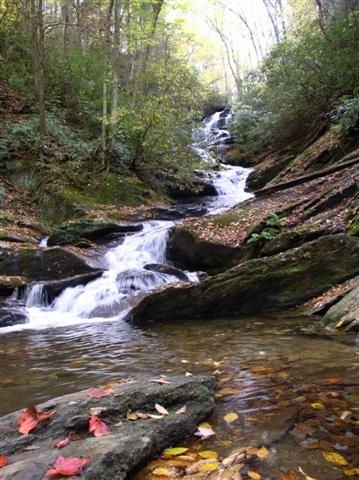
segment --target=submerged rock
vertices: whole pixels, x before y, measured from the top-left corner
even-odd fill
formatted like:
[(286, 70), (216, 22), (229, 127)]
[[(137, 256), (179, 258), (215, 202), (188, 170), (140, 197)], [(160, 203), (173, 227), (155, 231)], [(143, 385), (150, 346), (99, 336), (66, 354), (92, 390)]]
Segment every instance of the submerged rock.
[(273, 256), (250, 260), (227, 271), (196, 284), (168, 288), (154, 293), (143, 299), (130, 314), (128, 320), (135, 322), (157, 321), (199, 317), (207, 317), (258, 313), (282, 310), (294, 307), (326, 291), (333, 285), (353, 277), (359, 273), (359, 239), (341, 234), (325, 236), (301, 246)]
[(44, 249), (26, 249), (18, 250), (6, 259), (0, 265), (0, 275), (15, 276), (19, 276), (26, 277), (29, 282), (34, 282), (52, 280), (57, 280), (75, 276), (76, 275), (97, 272), (99, 271), (87, 265), (82, 258), (70, 252), (58, 247)]
[(174, 276), (180, 280), (182, 281), (186, 281), (188, 280), (188, 276), (181, 270), (177, 268), (170, 265), (164, 264), (148, 264), (144, 266), (144, 269), (151, 271), (168, 275)]
[(21, 324), (28, 323), (28, 318), (24, 310), (18, 307), (2, 306), (0, 309), (0, 328)]
[[(51, 400), (36, 407), (40, 411), (56, 410), (52, 416), (39, 424), (29, 435), (21, 435), (16, 430), (20, 411), (0, 418), (0, 428), (3, 433), (0, 443), (1, 454), (9, 456), (9, 464), (1, 469), (1, 478), (8, 480), (31, 480), (43, 478), (45, 473), (53, 464), (59, 454), (68, 457), (90, 457), (90, 462), (80, 477), (87, 480), (124, 479), (131, 471), (159, 453), (165, 448), (174, 445), (185, 437), (194, 433), (199, 422), (211, 412), (214, 407), (213, 397), (214, 381), (213, 377), (196, 377), (175, 376), (166, 378), (169, 383), (161, 384), (150, 381), (136, 381), (113, 386), (113, 394), (99, 399), (92, 398), (84, 391)], [(94, 437), (88, 432), (90, 415), (95, 415), (105, 422), (111, 433), (105, 436)], [(53, 443), (66, 438), (70, 432), (74, 436), (79, 436), (80, 440), (72, 441), (60, 451), (53, 447)], [(136, 412), (156, 414), (161, 418), (139, 418), (135, 420), (127, 419), (127, 412)], [(169, 414), (161, 416), (155, 409), (156, 403), (168, 409)], [(176, 411), (186, 405), (186, 413), (176, 414)]]
[(48, 246), (72, 244), (84, 239), (94, 241), (109, 235), (112, 234), (122, 234), (138, 232), (143, 228), (141, 224), (120, 224), (108, 222), (104, 222), (91, 219), (87, 219), (74, 222), (66, 223), (58, 227), (50, 236), (48, 240)]

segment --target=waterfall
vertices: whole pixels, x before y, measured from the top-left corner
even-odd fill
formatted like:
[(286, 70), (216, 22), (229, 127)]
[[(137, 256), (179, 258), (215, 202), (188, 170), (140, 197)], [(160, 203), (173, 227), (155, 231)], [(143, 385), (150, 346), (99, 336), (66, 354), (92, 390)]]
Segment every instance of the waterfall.
[(36, 284), (32, 285), (28, 285), (25, 291), (24, 298), (25, 304), (27, 308), (47, 306), (48, 304), (47, 295), (43, 284)]

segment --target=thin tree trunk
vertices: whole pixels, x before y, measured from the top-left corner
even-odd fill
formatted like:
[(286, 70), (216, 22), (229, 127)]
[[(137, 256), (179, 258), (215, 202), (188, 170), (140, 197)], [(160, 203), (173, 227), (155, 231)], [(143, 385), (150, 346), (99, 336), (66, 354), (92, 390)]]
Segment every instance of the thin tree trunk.
[(43, 8), (43, 0), (37, 0), (31, 0), (31, 8), (33, 25), (32, 30), (33, 52), (34, 87), (34, 94), (39, 110), (39, 126), (38, 131), (41, 143), (46, 133), (45, 101), (45, 87), (44, 64), (44, 31)]

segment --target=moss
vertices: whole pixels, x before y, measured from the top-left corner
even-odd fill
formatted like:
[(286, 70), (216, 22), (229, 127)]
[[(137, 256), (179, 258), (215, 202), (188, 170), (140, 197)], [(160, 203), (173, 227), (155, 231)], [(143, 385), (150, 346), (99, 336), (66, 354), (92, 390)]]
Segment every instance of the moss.
[(6, 211), (2, 210), (0, 210), (0, 224), (6, 224), (13, 223), (15, 220), (14, 216), (10, 213)]
[(359, 236), (359, 216), (355, 216), (355, 217), (351, 219), (348, 225), (346, 233), (351, 236)]

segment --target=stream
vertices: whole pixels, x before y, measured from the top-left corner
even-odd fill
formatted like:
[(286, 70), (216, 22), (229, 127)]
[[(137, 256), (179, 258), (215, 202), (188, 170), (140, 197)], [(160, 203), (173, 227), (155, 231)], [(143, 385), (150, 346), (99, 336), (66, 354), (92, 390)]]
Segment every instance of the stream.
[[(47, 305), (40, 288), (32, 290), (27, 297), (28, 324), (2, 328), (0, 332), (0, 361), (1, 415), (68, 393), (133, 376), (146, 378), (173, 373), (216, 374), (220, 385), (217, 408), (209, 420), (217, 435), (205, 441), (203, 446), (226, 454), (236, 445), (263, 444), (277, 439), (274, 458), (264, 478), (277, 479), (281, 471), (299, 466), (317, 478), (340, 478), (324, 463), (319, 450), (308, 450), (302, 439), (286, 433), (285, 421), (292, 408), (297, 408), (297, 397), (309, 398), (315, 403), (317, 392), (328, 388), (327, 378), (339, 379), (339, 383), (329, 387), (342, 393), (353, 384), (359, 364), (359, 353), (355, 346), (338, 343), (324, 338), (304, 335), (298, 328), (314, 320), (307, 318), (296, 318), (288, 314), (231, 319), (220, 318), (166, 323), (140, 327), (129, 324), (123, 319), (139, 296), (157, 286), (179, 281), (175, 276), (146, 269), (149, 264), (165, 264), (166, 236), (175, 223), (167, 221), (148, 221), (141, 232), (127, 236), (122, 243), (110, 248), (99, 261), (106, 270), (103, 276), (87, 285), (66, 289), (51, 305)], [(226, 209), (251, 196), (243, 190), (249, 169), (222, 166), (218, 172), (211, 173), (220, 195), (204, 201), (212, 214)], [(206, 123), (207, 135), (226, 137), (225, 128), (217, 126), (222, 117), (215, 113)], [(239, 416), (238, 421), (230, 425), (223, 421), (223, 415), (235, 411)], [(197, 272), (184, 272), (190, 281), (198, 281)], [(201, 149), (203, 140), (199, 140), (194, 147)]]

